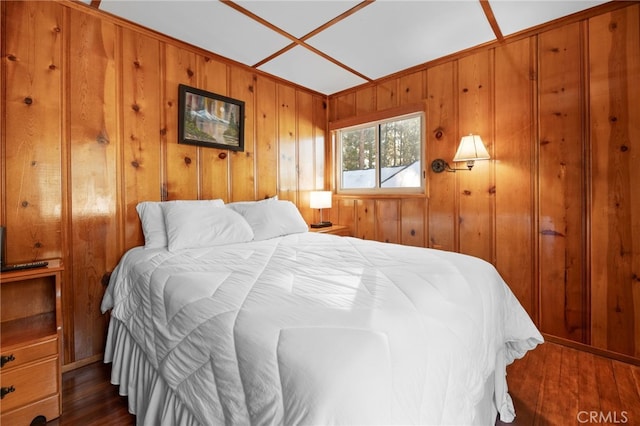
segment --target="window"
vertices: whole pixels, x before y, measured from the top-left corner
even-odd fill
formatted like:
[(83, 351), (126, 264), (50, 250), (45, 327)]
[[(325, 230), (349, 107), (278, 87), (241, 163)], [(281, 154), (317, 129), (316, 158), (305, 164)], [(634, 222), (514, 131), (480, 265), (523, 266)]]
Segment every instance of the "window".
[(422, 113), (401, 116), (336, 130), (338, 175), (339, 191), (346, 192), (420, 192), (423, 187), (423, 169), (422, 165), (423, 137)]

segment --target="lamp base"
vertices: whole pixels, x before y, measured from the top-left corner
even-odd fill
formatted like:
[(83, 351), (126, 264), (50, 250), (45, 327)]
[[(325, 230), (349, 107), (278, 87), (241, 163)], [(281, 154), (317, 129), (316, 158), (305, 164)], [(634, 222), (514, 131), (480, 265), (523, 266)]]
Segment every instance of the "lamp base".
[(311, 228), (321, 228), (328, 227), (332, 226), (332, 223), (328, 221), (322, 221), (322, 222), (311, 224), (310, 225)]

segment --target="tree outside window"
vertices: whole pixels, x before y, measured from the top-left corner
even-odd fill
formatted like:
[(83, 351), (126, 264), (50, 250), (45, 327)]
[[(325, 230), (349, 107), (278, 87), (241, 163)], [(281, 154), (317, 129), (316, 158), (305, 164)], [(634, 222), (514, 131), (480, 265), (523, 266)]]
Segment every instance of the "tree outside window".
[(340, 158), (338, 162), (340, 168), (339, 172), (340, 190), (353, 190), (395, 192), (410, 189), (422, 190), (422, 155), (423, 149), (422, 138), (422, 114), (410, 115), (338, 130), (337, 135)]

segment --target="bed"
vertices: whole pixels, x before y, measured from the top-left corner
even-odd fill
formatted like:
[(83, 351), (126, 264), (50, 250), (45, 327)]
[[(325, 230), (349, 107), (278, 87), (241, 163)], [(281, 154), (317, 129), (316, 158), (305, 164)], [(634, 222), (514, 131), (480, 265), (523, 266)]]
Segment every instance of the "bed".
[(218, 200), (139, 203), (138, 208), (146, 244), (127, 251), (114, 270), (102, 302), (102, 312), (111, 312), (104, 361), (112, 363), (112, 382), (127, 399), (139, 425), (289, 425), (420, 424), (493, 425), (499, 412), (502, 421), (512, 421), (515, 414), (506, 383), (506, 366), (544, 341), (532, 321), (492, 265), (477, 258), (455, 253), (310, 232), (293, 202), (271, 199), (263, 201), (225, 204)]

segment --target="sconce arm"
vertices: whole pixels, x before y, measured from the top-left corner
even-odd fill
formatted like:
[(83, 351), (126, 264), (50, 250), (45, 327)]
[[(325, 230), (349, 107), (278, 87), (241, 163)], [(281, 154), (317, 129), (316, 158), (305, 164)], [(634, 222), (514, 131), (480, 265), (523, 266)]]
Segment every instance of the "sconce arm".
[(436, 173), (440, 173), (444, 171), (450, 172), (463, 171), (471, 171), (474, 165), (474, 160), (467, 161), (467, 168), (451, 168), (445, 160), (441, 159), (434, 159), (431, 164), (432, 171)]

